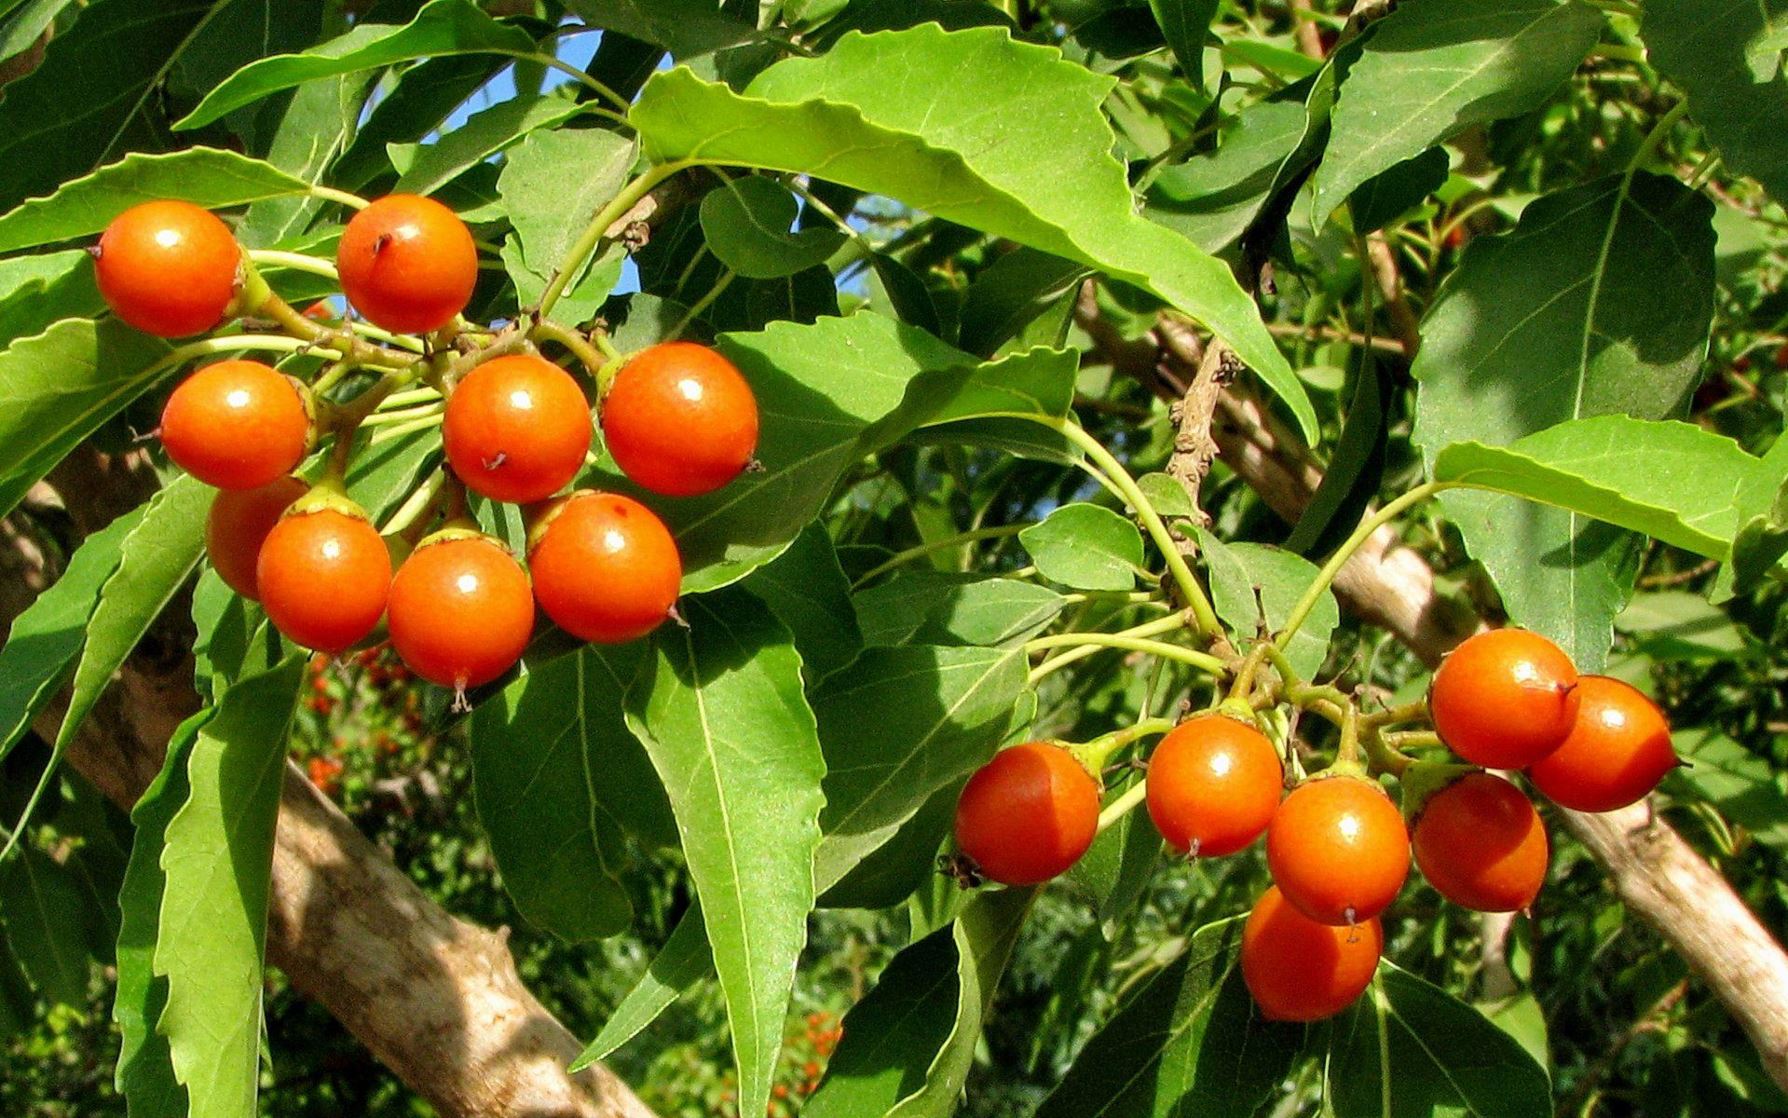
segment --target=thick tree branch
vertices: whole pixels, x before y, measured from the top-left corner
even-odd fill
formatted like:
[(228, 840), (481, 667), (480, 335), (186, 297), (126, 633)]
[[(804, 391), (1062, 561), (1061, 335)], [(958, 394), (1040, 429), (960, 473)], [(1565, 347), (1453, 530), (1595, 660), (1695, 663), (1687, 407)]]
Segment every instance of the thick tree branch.
[[(297, 988), (337, 1018), (405, 1083), (447, 1118), (651, 1118), (651, 1112), (617, 1077), (601, 1066), (572, 1077), (564, 1069), (581, 1049), (577, 1041), (522, 984), (502, 931), (495, 934), (455, 918), (427, 897), (288, 762), (275, 843), (267, 954)], [(158, 770), (166, 743), (179, 722), (199, 705), (192, 686), (191, 636), (174, 610), (138, 649), (71, 745), (68, 761), (111, 799), (128, 808)], [(91, 528), (115, 508), (96, 513), (78, 480), (106, 477), (107, 485), (89, 487), (113, 503), (142, 486), (140, 474), (97, 460), (71, 463), (62, 497), (77, 528)], [(32, 596), (23, 577), (7, 577), (0, 595), (0, 607), (10, 619)], [(53, 736), (64, 711), (65, 695), (35, 721), (40, 736)], [(11, 575), (22, 576), (30, 554), (13, 547), (5, 556)]]

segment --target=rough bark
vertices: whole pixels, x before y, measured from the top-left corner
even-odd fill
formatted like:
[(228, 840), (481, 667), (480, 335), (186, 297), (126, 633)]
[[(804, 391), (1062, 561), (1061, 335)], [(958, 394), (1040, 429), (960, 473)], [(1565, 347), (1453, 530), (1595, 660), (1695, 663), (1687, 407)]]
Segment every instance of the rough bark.
[[(446, 1118), (651, 1118), (651, 1111), (612, 1073), (600, 1066), (573, 1077), (564, 1070), (582, 1046), (521, 983), (503, 931), (491, 932), (454, 918), (422, 892), (288, 762), (275, 841), (268, 957), (304, 993), (336, 1017), (386, 1066)], [(133, 804), (160, 767), (165, 745), (178, 723), (198, 708), (185, 623), (172, 610), (121, 671), (69, 748), (68, 762), (122, 807)], [(32, 495), (39, 507), (65, 506), (77, 532), (102, 523), (143, 492), (145, 478), (125, 465), (79, 452), (57, 476), (58, 493), (42, 487)], [(28, 534), (14, 534), (0, 606), (8, 622), (32, 597), (28, 567), (40, 560)], [(64, 711), (65, 696), (47, 708), (34, 724), (41, 736), (53, 737)]]

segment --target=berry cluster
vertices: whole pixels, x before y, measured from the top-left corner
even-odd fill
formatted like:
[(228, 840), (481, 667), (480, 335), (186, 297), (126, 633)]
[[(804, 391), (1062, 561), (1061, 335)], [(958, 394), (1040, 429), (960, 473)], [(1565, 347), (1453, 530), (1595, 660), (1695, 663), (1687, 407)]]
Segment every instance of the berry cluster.
[[(126, 210), (107, 227), (93, 252), (99, 288), (116, 316), (140, 330), (169, 338), (209, 332), (234, 317), (271, 320), (310, 346), (341, 355), (309, 384), (257, 361), (230, 358), (196, 369), (167, 400), (158, 434), (173, 463), (220, 491), (206, 525), (209, 560), (232, 590), (261, 604), (277, 629), (296, 644), (334, 656), (369, 640), (384, 620), (394, 650), (416, 675), (460, 692), (496, 679), (516, 663), (533, 635), (536, 607), (580, 640), (609, 643), (637, 639), (674, 615), (682, 564), (671, 532), (653, 511), (627, 495), (587, 490), (565, 491), (590, 458), (595, 423), (584, 386), (533, 347), (526, 332), (479, 332), (461, 320), (478, 278), (478, 251), (469, 230), (451, 210), (428, 198), (393, 194), (355, 214), (340, 238), (335, 266), (343, 296), (380, 337), (423, 335), (426, 343), (390, 349), (318, 323), (330, 317), (326, 304), (299, 314), (270, 291), (223, 221), (188, 202), (155, 201)], [(737, 367), (706, 346), (671, 341), (592, 368), (604, 444), (624, 473), (644, 489), (673, 498), (699, 495), (724, 486), (751, 463), (759, 429), (755, 398)], [(343, 487), (357, 431), (395, 391), (418, 381), (427, 425), (439, 422), (446, 473), (423, 515), (396, 538), (383, 537)], [(465, 514), (465, 492), (524, 507), (529, 527), (527, 568)], [(326, 438), (334, 448), (314, 485), (292, 475)], [(553, 329), (568, 348), (595, 352), (576, 332)], [(368, 374), (372, 384), (344, 400), (339, 388)]]
[[(1274, 884), (1260, 897), (1244, 925), (1241, 953), (1243, 979), (1266, 1018), (1305, 1022), (1332, 1016), (1352, 1003), (1372, 980), (1385, 938), (1379, 919), (1405, 883), (1411, 857), (1440, 895), (1468, 909), (1495, 912), (1525, 911), (1537, 897), (1548, 869), (1549, 840), (1535, 807), (1513, 782), (1488, 770), (1522, 770), (1535, 788), (1561, 807), (1600, 813), (1644, 799), (1677, 763), (1664, 714), (1636, 688), (1607, 676), (1579, 675), (1568, 657), (1545, 637), (1506, 628), (1475, 635), (1443, 661), (1422, 708), (1441, 742), (1467, 764), (1416, 761), (1386, 746), (1375, 724), (1370, 729), (1385, 764), (1362, 763), (1353, 748), (1356, 714), (1342, 713), (1343, 741), (1337, 760), (1326, 770), (1288, 782), (1287, 759), (1255, 722), (1256, 705), (1233, 695), (1215, 710), (1190, 717), (1167, 732), (1148, 759), (1145, 789), (1148, 812), (1167, 845), (1189, 857), (1236, 854), (1265, 834), (1267, 862)], [(1005, 750), (971, 776), (960, 795), (955, 820), (956, 845), (977, 874), (1007, 885), (1035, 885), (1064, 873), (1087, 851), (1101, 826), (1099, 772), (1107, 750), (1031, 741)], [(1400, 776), (1401, 808), (1374, 775), (1381, 770)]]

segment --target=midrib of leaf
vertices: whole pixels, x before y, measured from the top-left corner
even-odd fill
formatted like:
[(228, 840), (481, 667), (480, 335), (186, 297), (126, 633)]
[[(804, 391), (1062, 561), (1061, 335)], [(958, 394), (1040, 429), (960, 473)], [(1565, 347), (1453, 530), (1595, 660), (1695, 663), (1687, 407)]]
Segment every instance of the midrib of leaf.
[[(137, 394), (145, 381), (159, 374), (167, 366), (165, 357), (132, 376), (117, 380), (112, 390), (92, 397), (92, 402), (83, 410), (76, 410), (70, 418), (58, 427), (52, 427), (53, 437), (39, 443), (52, 443), (86, 424), (92, 416), (104, 411), (117, 397)], [(47, 338), (61, 327), (70, 323), (76, 324), (69, 333), (84, 329), (93, 337), (96, 351), (98, 344), (98, 327), (90, 321), (64, 320), (53, 325), (43, 333), (22, 341), (33, 341)], [(98, 360), (81, 360), (77, 358), (74, 365), (97, 374), (99, 369)], [(28, 460), (19, 465), (29, 465)]]
[[(719, 760), (708, 712), (704, 686), (692, 687), (705, 750), (708, 757), (707, 775), (711, 778), (721, 820), (730, 872), (730, 887), (735, 910), (743, 915), (747, 910), (733, 835), (730, 806), (719, 772)], [(745, 977), (749, 995), (746, 1001), (749, 1031), (743, 1033), (735, 1027), (735, 1037), (748, 1035), (754, 1056), (761, 1060), (759, 1026), (757, 969), (750, 963), (755, 957), (751, 942), (750, 919), (740, 919), (737, 925), (747, 962)], [(698, 666), (692, 631), (685, 630), (683, 638), (690, 664)], [(716, 623), (725, 629), (729, 638), (742, 648), (731, 628), (718, 614), (710, 612)], [(741, 1069), (742, 1087), (757, 1074), (757, 1069)], [(726, 998), (729, 1016), (733, 1016), (735, 999)]]
[(38, 876), (33, 867), (33, 859), (22, 851), (19, 860), (27, 880), (40, 922), (44, 930), (46, 940), (56, 957), (58, 970), (64, 973), (74, 973), (78, 968), (78, 960), (72, 965), (63, 952), (63, 937), (56, 934), (46, 899), (38, 882)]
[[(952, 716), (980, 691), (988, 679), (1017, 652), (1009, 652), (987, 664), (979, 679), (962, 693), (897, 765), (893, 768), (859, 800), (857, 806), (836, 822), (832, 829), (838, 833), (848, 833), (846, 825), (855, 820), (867, 805), (923, 754), (925, 748), (949, 722)], [(945, 671), (970, 670), (978, 665), (958, 665), (944, 669), (938, 673), (941, 679)], [(914, 676), (930, 674), (919, 670)]]
[(1417, 1045), (1445, 1080), (1468, 1115), (1479, 1115), (1483, 1113), (1471, 1102), (1470, 1096), (1452, 1075), (1448, 1062), (1442, 1059), (1433, 1051), (1419, 1032), (1400, 1016), (1384, 994), (1379, 983), (1375, 981), (1373, 988), (1375, 1005), (1380, 1023), (1381, 1080), (1383, 1084), (1383, 1102), (1385, 1118), (1393, 1118), (1391, 1106), (1390, 1067), (1387, 1019), (1394, 1020)]
[(1381, 1112), (1383, 1118), (1393, 1118), (1393, 1101), (1391, 1083), (1392, 1070), (1389, 1045), (1387, 1015), (1389, 1011), (1388, 1001), (1380, 983), (1376, 978), (1372, 985), (1374, 1015), (1377, 1022), (1377, 1045), (1380, 1064)]
[[(1211, 983), (1203, 994), (1194, 1004), (1193, 1011), (1185, 1015), (1183, 1022), (1168, 1029), (1162, 1042), (1155, 1047), (1154, 1055), (1112, 1092), (1106, 1104), (1093, 1113), (1094, 1118), (1109, 1113), (1112, 1106), (1144, 1076), (1149, 1070), (1160, 1062), (1166, 1049), (1188, 1034), (1217, 995), (1223, 983), (1233, 971), (1237, 964), (1233, 960)], [(1190, 978), (1190, 963), (1187, 971)]]

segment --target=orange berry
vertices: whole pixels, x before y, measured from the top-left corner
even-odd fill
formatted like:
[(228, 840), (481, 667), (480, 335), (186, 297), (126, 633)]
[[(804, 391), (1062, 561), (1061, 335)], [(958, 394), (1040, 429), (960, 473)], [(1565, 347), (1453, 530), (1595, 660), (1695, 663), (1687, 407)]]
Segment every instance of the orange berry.
[(239, 287), (241, 251), (228, 227), (211, 212), (183, 201), (163, 200), (135, 205), (112, 220), (98, 242), (95, 271), (99, 292), (116, 315), (135, 328), (160, 337), (181, 337), (210, 331), (224, 319)]
[(447, 537), (418, 547), (397, 570), (391, 585), (388, 616), (392, 645), (406, 664), (424, 679), (461, 691), (496, 679), (518, 661), (532, 634), (535, 607), (526, 573), (502, 545), (484, 535)]
[(1417, 865), (1436, 890), (1453, 903), (1478, 911), (1507, 912), (1524, 910), (1532, 904), (1544, 881), (1550, 850), (1544, 826), (1526, 796), (1510, 782), (1488, 773), (1471, 773), (1433, 794), (1424, 804), (1413, 831), (1412, 844)]
[(272, 484), (299, 464), (309, 449), (312, 425), (308, 392), (301, 383), (257, 361), (226, 360), (196, 370), (171, 393), (161, 417), (160, 437), (172, 461), (197, 479), (221, 489), (251, 489)]
[(477, 250), (468, 228), (449, 208), (429, 198), (398, 193), (376, 200), (351, 218), (338, 244), (337, 263), (344, 294), (358, 311), (375, 324), (400, 333), (428, 333), (448, 324), (469, 302), (478, 274)]
[(1505, 628), (1475, 634), (1447, 656), (1434, 676), (1429, 698), (1434, 727), (1444, 742), (1466, 761), (1489, 768), (1513, 769), (1526, 767), (1556, 749), (1570, 731), (1577, 710), (1577, 671), (1568, 657), (1552, 641), (1523, 629)]
[(206, 547), (208, 558), (222, 580), (236, 593), (250, 600), (258, 600), (256, 568), (263, 543), (286, 510), (309, 489), (302, 480), (288, 476), (254, 489), (224, 490), (217, 495), (207, 516)]
[(1095, 836), (1100, 805), (1098, 786), (1080, 762), (1064, 748), (1047, 742), (1030, 742), (1005, 749), (972, 775), (960, 795), (955, 817), (955, 836), (960, 849), (989, 879), (1008, 885), (1036, 885), (1062, 874), (1084, 854)]
[(535, 594), (543, 611), (563, 630), (582, 640), (603, 643), (622, 643), (648, 634), (671, 615), (681, 584), (681, 562), (670, 531), (648, 508), (625, 496), (582, 490), (555, 501), (541, 516), (529, 554)]
[(1612, 811), (1644, 799), (1679, 762), (1671, 740), (1669, 723), (1661, 710), (1636, 688), (1607, 676), (1584, 676), (1578, 683), (1579, 702), (1575, 724), (1561, 746), (1529, 768), (1528, 775), (1538, 790), (1563, 807), (1586, 812)]
[(1376, 916), (1348, 928), (1314, 921), (1290, 904), (1278, 887), (1269, 887), (1257, 902), (1244, 925), (1241, 964), (1245, 984), (1267, 1019), (1307, 1023), (1333, 1016), (1351, 1005), (1371, 983), (1383, 950), (1383, 931)]
[(333, 654), (345, 650), (372, 633), (384, 611), (392, 577), (390, 555), (383, 540), (366, 518), (333, 509), (287, 514), (266, 537), (257, 565), (257, 583), (263, 607), (276, 628), (295, 644)]
[(446, 407), (442, 431), (446, 456), (456, 475), (471, 489), (493, 499), (517, 504), (545, 500), (569, 483), (584, 464), (591, 440), (589, 405), (576, 381), (560, 367), (538, 357), (524, 354), (499, 357), (478, 366), (457, 385)]
[(1147, 799), (1149, 814), (1167, 842), (1180, 853), (1214, 857), (1235, 853), (1255, 841), (1266, 829), (1280, 801), (1283, 788), (1283, 767), (1276, 749), (1260, 730), (1224, 714), (1205, 714), (1184, 721), (1165, 736), (1149, 759)]
[(1408, 835), (1399, 811), (1379, 785), (1365, 778), (1339, 775), (1315, 777), (1299, 786), (1279, 806), (1268, 829), (1267, 846), (1269, 870), (1287, 900), (1308, 917), (1324, 924), (1353, 925), (1372, 919), (1394, 900), (1407, 875), (1410, 855)]
[(671, 496), (694, 496), (722, 487), (748, 466), (757, 445), (759, 418), (755, 396), (735, 365), (711, 348), (687, 342), (669, 342), (640, 351), (623, 366), (602, 402), (601, 421), (606, 446), (627, 477), (650, 491)]

